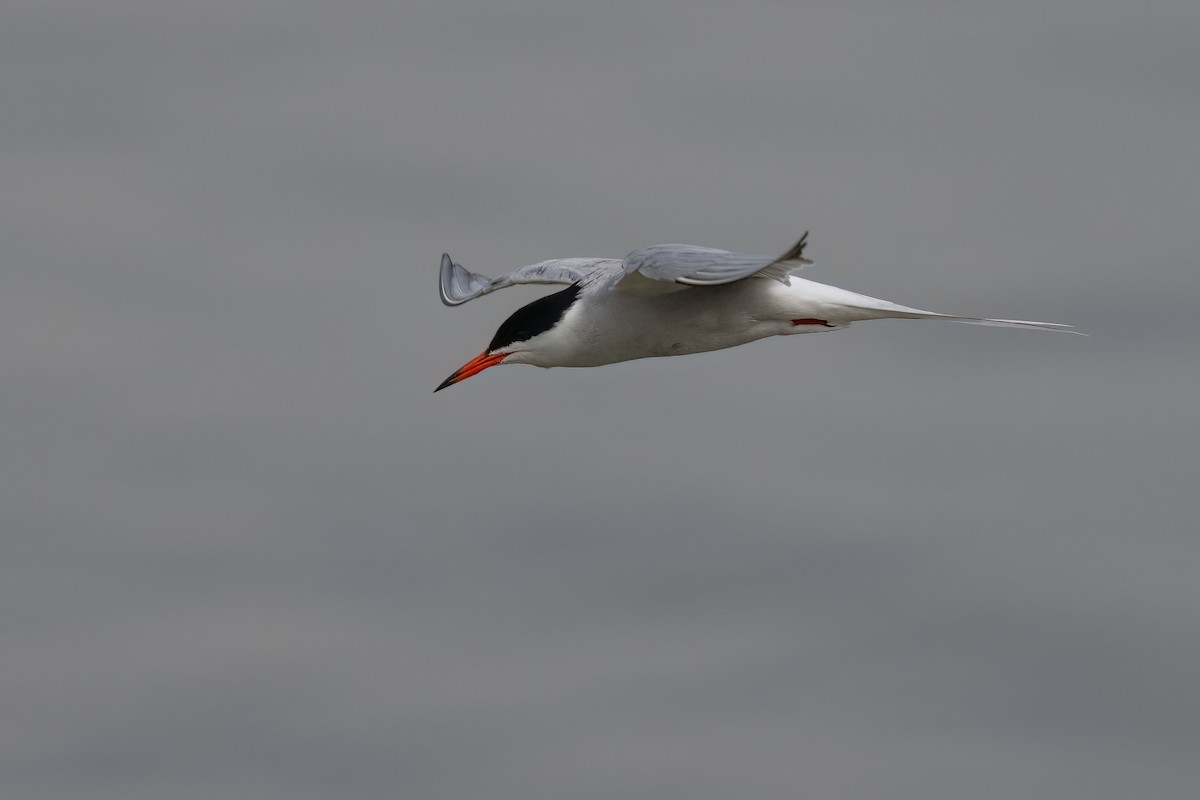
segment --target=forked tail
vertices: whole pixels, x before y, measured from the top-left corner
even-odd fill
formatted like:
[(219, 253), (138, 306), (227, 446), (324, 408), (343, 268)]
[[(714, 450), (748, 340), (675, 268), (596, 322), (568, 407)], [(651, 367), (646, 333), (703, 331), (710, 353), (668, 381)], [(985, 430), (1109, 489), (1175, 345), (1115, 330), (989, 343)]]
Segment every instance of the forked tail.
[(976, 318), (942, 314), (930, 312), (918, 312), (911, 314), (911, 318), (940, 320), (986, 326), (1016, 328), (1054, 331), (1087, 336), (1087, 334), (1074, 330), (1072, 325), (1034, 321), (982, 318)]
[(809, 311), (820, 309), (820, 313), (814, 314), (804, 313), (797, 316), (818, 318), (833, 323), (843, 325), (862, 320), (894, 318), (941, 320), (976, 325), (1053, 331), (1086, 335), (1072, 329), (1072, 325), (1035, 321), (968, 317), (927, 311), (860, 294), (828, 285), (800, 279), (793, 276), (791, 280), (791, 291), (802, 294), (802, 304), (790, 306), (789, 311)]

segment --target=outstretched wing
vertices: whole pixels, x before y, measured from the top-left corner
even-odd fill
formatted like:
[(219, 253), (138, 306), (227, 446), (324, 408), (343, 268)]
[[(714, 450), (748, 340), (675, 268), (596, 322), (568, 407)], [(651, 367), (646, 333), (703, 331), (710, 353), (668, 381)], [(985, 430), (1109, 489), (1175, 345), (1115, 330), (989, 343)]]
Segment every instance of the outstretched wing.
[(585, 280), (606, 267), (614, 268), (620, 263), (610, 259), (578, 258), (550, 260), (522, 267), (507, 274), (493, 278), (474, 273), (452, 261), (448, 254), (443, 254), (439, 274), (439, 287), (441, 300), (445, 305), (456, 306), (487, 293), (515, 284), (571, 284)]
[(699, 286), (726, 284), (756, 275), (786, 282), (790, 273), (812, 262), (802, 256), (809, 233), (805, 232), (796, 244), (784, 254), (774, 258), (742, 254), (716, 249), (679, 244), (657, 245), (633, 251), (624, 260), (622, 264), (627, 279), (637, 280), (636, 275), (653, 280)]

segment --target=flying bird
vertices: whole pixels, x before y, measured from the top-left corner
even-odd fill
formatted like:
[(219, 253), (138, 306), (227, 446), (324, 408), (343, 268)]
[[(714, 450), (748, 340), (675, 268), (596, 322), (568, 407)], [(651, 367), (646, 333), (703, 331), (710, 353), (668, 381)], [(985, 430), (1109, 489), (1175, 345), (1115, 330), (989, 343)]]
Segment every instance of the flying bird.
[(774, 259), (697, 246), (668, 244), (637, 249), (622, 259), (584, 258), (554, 259), (522, 267), (495, 279), (469, 271), (443, 253), (440, 267), (439, 294), (444, 305), (456, 306), (493, 291), (516, 284), (565, 284), (567, 288), (522, 306), (501, 325), (485, 350), (453, 373), (437, 387), (436, 392), (499, 364), (530, 364), (541, 367), (590, 367), (648, 357), (672, 356), (729, 348), (767, 337), (841, 330), (858, 321), (890, 318), (943, 320), (970, 324), (1073, 332), (1068, 325), (1030, 321), (965, 317), (919, 310), (797, 277), (793, 273), (814, 262), (802, 256), (807, 242), (807, 231), (791, 249)]

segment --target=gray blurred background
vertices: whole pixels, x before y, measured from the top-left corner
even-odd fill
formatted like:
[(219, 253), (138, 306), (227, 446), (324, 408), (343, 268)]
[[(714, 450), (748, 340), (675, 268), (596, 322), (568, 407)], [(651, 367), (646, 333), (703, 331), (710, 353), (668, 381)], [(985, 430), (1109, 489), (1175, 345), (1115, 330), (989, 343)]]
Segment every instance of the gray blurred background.
[[(577, 798), (1193, 798), (1200, 778), (1200, 373), (1199, 369), (1200, 5), (1183, 0), (950, 2), (284, 2), (4, 2), (0, 15), (0, 793), (6, 798)], [(784, 249), (811, 228), (809, 278), (936, 311), (1075, 323), (1092, 338), (912, 322), (865, 323), (838, 335), (769, 340), (728, 351), (579, 371), (505, 367), (433, 396), (434, 385), (482, 348), (511, 310), (544, 292), (514, 288), (456, 310), (440, 305), (433, 284), (441, 251), (485, 274), (556, 256), (621, 256), (637, 246), (678, 241), (772, 255)]]

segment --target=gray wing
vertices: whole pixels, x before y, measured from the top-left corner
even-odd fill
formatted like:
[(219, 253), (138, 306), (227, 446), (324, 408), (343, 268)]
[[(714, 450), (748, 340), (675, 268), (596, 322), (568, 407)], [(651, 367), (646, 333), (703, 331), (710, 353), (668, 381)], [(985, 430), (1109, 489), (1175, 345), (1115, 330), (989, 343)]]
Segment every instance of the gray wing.
[(624, 260), (622, 264), (627, 279), (637, 275), (654, 280), (698, 286), (726, 284), (756, 275), (786, 282), (790, 273), (812, 262), (802, 256), (809, 233), (805, 233), (785, 254), (774, 258), (735, 253), (716, 249), (679, 244), (657, 245), (633, 251)]
[(612, 259), (578, 258), (550, 260), (522, 267), (507, 274), (494, 278), (474, 273), (452, 261), (448, 254), (443, 254), (439, 274), (439, 289), (442, 302), (448, 306), (456, 306), (487, 293), (515, 284), (571, 284), (592, 278), (598, 272), (606, 272), (617, 268), (620, 264)]

